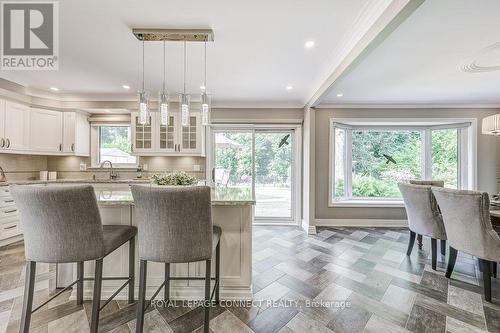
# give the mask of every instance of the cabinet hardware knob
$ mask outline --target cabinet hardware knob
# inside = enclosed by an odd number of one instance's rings
[[[74,142],[71,146],[71,151],[73,151],[74,153],[75,149],[75,145]]]
[[[62,151],[62,144],[59,145],[59,150]]]
[[[0,148],[3,148],[5,145],[5,140],[6,139],[2,138],[0,140]]]
[[[10,139],[7,138],[6,141],[6,148],[9,148],[10,146]]]
[[[13,213],[17,211],[17,209],[12,209],[14,210],[9,210],[5,211],[6,214],[11,213]]]
[[[17,227],[17,225],[11,225],[13,226],[5,227],[4,230],[8,230],[13,229]]]

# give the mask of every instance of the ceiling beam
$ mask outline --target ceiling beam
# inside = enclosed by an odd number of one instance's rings
[[[305,104],[305,108],[318,106],[321,102],[332,90],[336,82],[351,71],[380,44],[401,24],[426,0],[370,0],[363,9],[358,18],[349,35],[337,50],[335,59],[333,60],[331,72],[319,85],[312,95]]]

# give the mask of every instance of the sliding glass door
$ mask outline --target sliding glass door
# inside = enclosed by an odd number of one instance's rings
[[[210,170],[212,170],[212,179],[216,185],[228,188],[247,189],[253,192],[256,198],[255,217],[256,222],[268,222],[272,223],[291,222],[294,218],[295,196],[294,192],[295,160],[294,152],[295,144],[295,131],[291,129],[258,128],[246,129],[216,128],[212,132],[212,164]]]

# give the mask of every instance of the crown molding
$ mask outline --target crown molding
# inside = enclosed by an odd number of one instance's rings
[[[360,104],[321,104],[314,107],[317,109],[425,109],[492,109],[496,109],[500,108],[500,104],[493,103],[491,104],[447,103],[439,104],[441,103],[435,103],[431,104],[427,103],[423,104],[416,103],[394,104],[372,103],[362,103]]]

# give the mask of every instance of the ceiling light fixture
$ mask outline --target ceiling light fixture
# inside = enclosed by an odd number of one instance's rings
[[[145,65],[144,46],[144,39],[142,42],[142,88],[139,92],[139,123],[144,126],[145,125],[149,122],[150,115],[149,110],[149,94],[150,93],[145,90],[145,77],[144,79],[145,73],[144,75],[145,70],[144,69]]]
[[[181,120],[182,126],[186,127],[189,126],[190,99],[190,95],[186,94],[186,80],[187,64],[186,57],[187,59],[186,41],[184,41],[184,50],[183,73],[183,93],[179,94],[179,104],[181,116]]]
[[[315,43],[313,40],[310,40],[305,42],[305,46],[306,48],[310,48],[314,47]]]
[[[122,88],[128,90],[130,89],[130,86],[128,85],[122,85]]]
[[[337,96],[338,97],[340,98],[343,97],[343,93],[338,93]]]
[[[50,87],[50,90],[55,91],[59,91],[59,88],[55,87]]]
[[[293,88],[293,86],[289,85],[287,87],[286,85],[286,90],[292,90]]]
[[[207,93],[207,85],[206,81],[207,71],[207,62],[206,41],[204,44],[204,83],[201,96],[201,119],[202,125],[206,126],[210,124],[210,114],[211,112],[210,97]]]
[[[163,41],[163,80],[162,89],[159,94],[159,102],[160,122],[162,126],[167,126],[169,121],[169,94],[166,88],[166,41]]]

